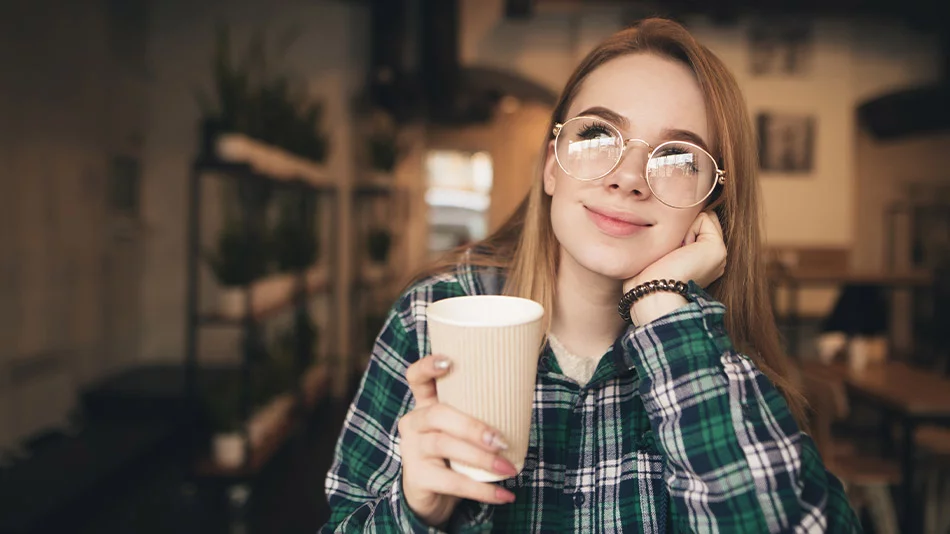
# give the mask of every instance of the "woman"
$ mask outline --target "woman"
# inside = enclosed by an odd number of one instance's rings
[[[860,529],[837,480],[826,471],[810,438],[800,432],[804,404],[789,382],[767,296],[761,261],[754,140],[741,92],[721,61],[674,22],[652,19],[610,37],[586,57],[569,80],[554,111],[538,179],[513,217],[491,237],[419,280],[405,292],[389,316],[344,427],[326,486],[332,515],[324,531],[592,532],[600,530],[642,532],[685,531],[714,532],[854,531]],[[545,307],[548,342],[540,355],[531,438],[525,466],[520,473],[497,453],[506,447],[501,433],[438,402],[434,380],[451,370],[451,360],[429,356],[424,311],[427,303],[452,296],[500,292],[539,300]],[[446,460],[456,460],[511,477],[496,485],[474,481],[449,469]]]

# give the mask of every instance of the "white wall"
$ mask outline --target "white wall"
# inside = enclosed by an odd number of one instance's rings
[[[312,93],[325,101],[325,126],[330,135],[331,150],[327,164],[332,175],[348,180],[354,173],[352,134],[350,119],[350,99],[363,83],[368,61],[368,18],[359,4],[326,0],[245,0],[227,3],[223,0],[195,3],[182,0],[153,1],[149,47],[152,80],[149,102],[149,130],[145,160],[144,185],[145,215],[150,231],[145,263],[142,359],[180,361],[184,354],[185,264],[187,181],[190,162],[196,154],[199,113],[193,95],[194,88],[210,83],[209,69],[215,23],[222,18],[230,23],[235,41],[243,44],[252,31],[266,24],[272,35],[295,26],[303,32],[284,61],[293,71],[307,80]]]
[[[857,227],[857,171],[855,148],[857,133],[855,108],[863,100],[898,87],[914,85],[937,77],[937,42],[906,29],[872,21],[818,20],[814,26],[814,53],[811,73],[795,79],[751,76],[746,35],[748,22],[733,26],[716,26],[699,17],[689,21],[690,30],[728,65],[743,88],[751,115],[765,111],[815,114],[817,118],[816,147],[813,172],[806,176],[765,173],[761,174],[767,239],[770,246],[829,246],[852,247],[861,240],[876,239]],[[463,62],[512,70],[559,92],[579,59],[603,38],[621,28],[629,18],[623,8],[610,7],[541,9],[528,21],[504,20],[504,3],[500,0],[463,0],[460,48]],[[803,304],[806,312],[823,314],[835,296],[832,291],[805,297]]]

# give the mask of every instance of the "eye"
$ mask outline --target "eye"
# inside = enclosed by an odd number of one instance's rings
[[[652,156],[653,165],[669,168],[674,168],[694,174],[699,172],[699,157],[691,147],[673,144],[664,146]]]
[[[687,154],[692,153],[685,147],[674,145],[665,146],[653,156],[657,157],[672,156]]]
[[[602,124],[594,123],[590,123],[582,126],[578,132],[576,137],[586,140],[607,137],[614,137],[613,133],[609,128]]]

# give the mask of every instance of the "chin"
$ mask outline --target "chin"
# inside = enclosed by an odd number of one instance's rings
[[[638,258],[634,253],[613,247],[600,246],[592,244],[581,245],[576,254],[571,254],[579,265],[592,272],[605,277],[620,281],[624,281],[640,273],[649,263],[644,262],[642,257]]]

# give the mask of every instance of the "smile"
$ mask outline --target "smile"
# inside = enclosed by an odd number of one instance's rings
[[[613,237],[627,237],[637,233],[643,231],[652,226],[652,224],[628,216],[597,210],[584,206],[588,217],[597,227],[602,232]]]

